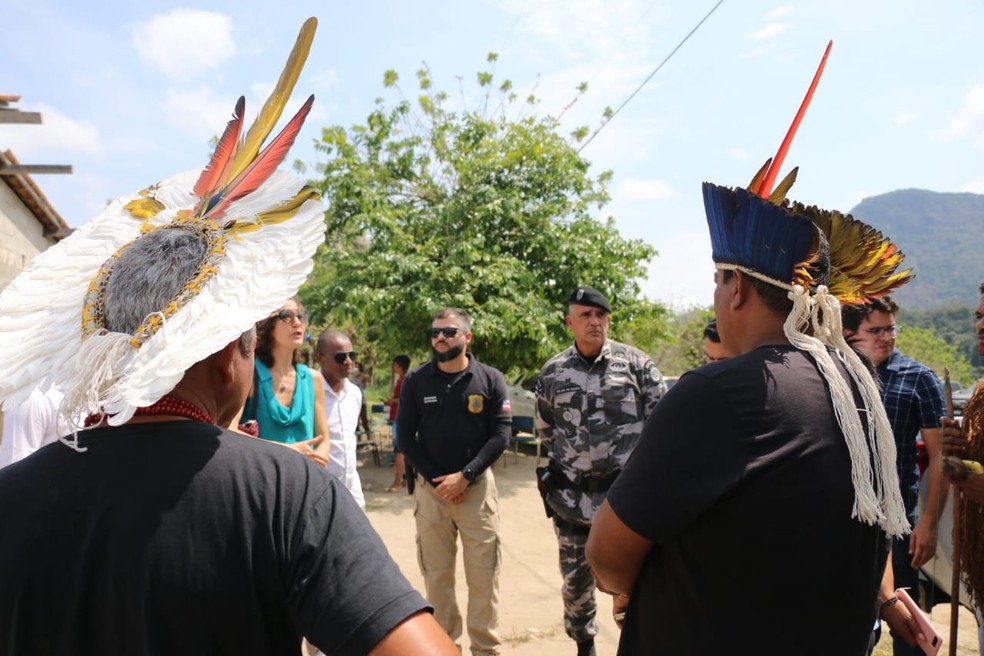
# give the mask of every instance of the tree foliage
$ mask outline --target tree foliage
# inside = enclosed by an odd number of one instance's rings
[[[425,354],[430,344],[424,336],[433,312],[446,305],[464,307],[473,316],[474,348],[481,359],[506,371],[532,372],[570,340],[563,322],[565,299],[577,285],[589,284],[606,292],[616,308],[616,321],[630,322],[637,316],[649,316],[657,327],[660,308],[640,297],[638,281],[655,252],[648,244],[619,236],[611,217],[601,221],[592,215],[606,204],[611,171],[593,175],[574,147],[578,136],[563,137],[557,117],[535,115],[537,99],[531,95],[520,102],[509,80],[497,84],[492,71],[479,72],[477,108],[468,109],[463,89],[460,109],[452,109],[448,93],[434,89],[428,68],[417,71],[418,97],[412,102],[400,94],[398,73],[387,70],[382,81],[398,98],[391,104],[380,98],[364,123],[345,128],[338,126],[324,127],[318,148],[327,158],[317,184],[327,204],[328,241],[318,252],[315,271],[301,295],[310,312],[321,324],[351,325],[386,358],[398,352]]]
[[[984,376],[984,357],[979,353],[977,336],[975,326],[975,312],[976,308],[955,303],[949,303],[941,307],[929,310],[902,308],[900,318],[908,325],[913,325],[930,330],[956,349],[957,354],[966,358],[973,368],[975,379]]]
[[[932,330],[902,323],[902,329],[897,340],[897,346],[902,353],[933,369],[942,380],[944,373],[944,369],[949,369],[951,380],[965,386],[975,381],[976,377],[970,363],[966,357],[957,353],[957,348],[949,344]]]
[[[715,317],[713,308],[693,307],[670,317],[667,338],[656,344],[650,352],[656,365],[664,375],[680,375],[687,371],[705,364],[703,332],[708,322]]]

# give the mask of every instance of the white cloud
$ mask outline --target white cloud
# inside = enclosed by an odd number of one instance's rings
[[[203,142],[221,134],[232,115],[235,105],[235,98],[218,94],[211,87],[200,85],[194,89],[170,89],[166,94],[162,107],[169,121],[177,130],[199,142]],[[250,91],[246,96],[244,119],[244,132],[252,124],[274,87],[274,83],[250,85]],[[271,131],[271,135],[276,135],[307,99],[306,95],[290,99],[284,108],[277,126]],[[326,112],[315,103],[315,108],[306,120],[306,126],[317,125],[317,120],[325,118]]]
[[[774,44],[766,44],[757,47],[747,54],[745,57],[750,58],[758,58],[766,55],[769,51],[773,49]]]
[[[221,97],[209,87],[201,86],[193,90],[168,90],[162,106],[167,117],[178,130],[199,140],[206,140],[221,133],[232,116],[236,100],[225,97]],[[246,107],[246,124],[248,126],[260,107]]]
[[[783,16],[787,15],[792,12],[792,6],[788,5],[782,5],[772,10],[768,11],[765,15],[768,20],[774,20]]]
[[[610,52],[619,48],[627,37],[638,35],[640,31],[639,20],[643,18],[647,10],[639,0],[618,0],[611,2],[604,0],[544,0],[536,3],[518,2],[507,3],[507,12],[519,14],[516,30],[550,41],[561,41],[570,46],[579,48],[583,51]]]
[[[618,188],[618,195],[625,200],[662,200],[671,199],[679,197],[679,194],[668,181],[656,179],[650,180],[631,179],[630,178],[621,183]]]
[[[909,112],[903,111],[897,113],[894,118],[894,123],[899,127],[906,127],[911,122],[913,118],[913,114]]]
[[[333,69],[326,69],[312,75],[310,82],[318,89],[328,89],[336,87],[340,84],[341,80],[337,71]]]
[[[969,182],[962,187],[959,191],[979,194],[984,194],[984,179]]]
[[[63,163],[61,162],[28,162],[23,158],[52,157],[63,157],[74,154],[98,157],[104,150],[98,130],[90,123],[73,119],[52,107],[42,104],[25,111],[39,111],[42,115],[42,125],[12,125],[0,126],[0,147],[12,150],[17,157],[26,163]]]
[[[649,265],[648,277],[641,285],[643,293],[651,299],[658,300],[679,310],[685,309],[695,305],[706,307],[712,305],[714,286],[713,277],[714,271],[708,234],[705,228],[679,234],[671,238],[654,238],[650,241],[660,253]]]
[[[749,38],[755,40],[768,40],[776,38],[788,28],[790,24],[782,23],[771,23],[757,31],[746,35]]]
[[[229,16],[213,12],[190,9],[175,9],[169,13],[156,15],[147,22],[139,24],[133,31],[132,44],[142,59],[167,76],[176,79],[194,78],[210,69],[215,68],[235,54],[236,49],[232,36],[232,22]]]
[[[949,136],[956,137],[970,136],[975,138],[975,142],[978,147],[984,148],[984,85],[976,85],[966,95],[966,100],[964,105],[955,116],[950,119],[948,130]]]

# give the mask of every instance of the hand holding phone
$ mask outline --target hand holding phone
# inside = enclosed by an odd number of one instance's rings
[[[903,587],[894,591],[898,598],[907,608],[916,622],[919,632],[923,635],[922,639],[917,639],[917,643],[928,656],[937,656],[942,644],[942,636],[930,622],[928,617],[923,613],[916,603],[908,594]]]

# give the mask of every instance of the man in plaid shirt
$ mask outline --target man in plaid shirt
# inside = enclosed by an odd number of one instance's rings
[[[896,587],[908,587],[911,595],[918,601],[918,569],[932,557],[936,549],[938,516],[944,505],[946,492],[942,478],[940,450],[941,428],[940,418],[946,413],[941,382],[931,369],[901,353],[895,346],[899,328],[895,320],[900,307],[889,296],[864,304],[842,306],[842,318],[845,337],[854,348],[868,358],[876,370],[882,387],[882,399],[896,439],[898,473],[906,512],[914,528],[911,534],[895,540],[892,550],[892,562]],[[925,473],[926,496],[924,515],[916,516],[920,481],[917,459],[917,440],[921,436],[929,455],[929,464]],[[900,637],[894,640],[894,656],[923,654],[919,647],[910,647]]]

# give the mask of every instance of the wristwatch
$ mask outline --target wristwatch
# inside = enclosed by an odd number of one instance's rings
[[[471,467],[467,467],[462,470],[463,477],[470,483],[472,483],[475,481],[476,475],[475,471]]]

